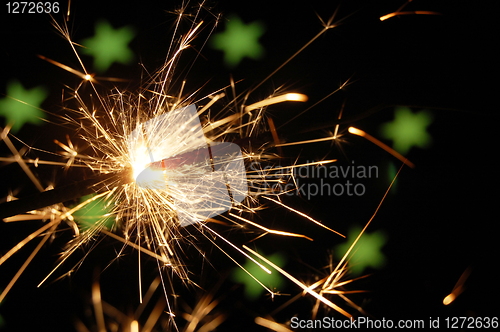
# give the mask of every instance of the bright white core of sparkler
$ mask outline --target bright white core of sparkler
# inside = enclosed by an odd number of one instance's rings
[[[127,140],[135,182],[138,186],[146,190],[156,190],[165,192],[172,199],[181,227],[203,221],[227,211],[244,200],[248,192],[248,187],[243,156],[240,147],[234,143],[224,142],[213,142],[208,146],[197,112],[196,105],[192,104],[160,115],[139,125],[128,135]]]

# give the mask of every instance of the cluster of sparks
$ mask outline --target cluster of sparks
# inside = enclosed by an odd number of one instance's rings
[[[46,280],[79,248],[103,233],[157,260],[160,271],[171,271],[187,283],[191,282],[183,260],[182,246],[197,246],[191,239],[204,236],[243,269],[230,252],[236,251],[270,273],[264,262],[285,276],[303,291],[317,299],[316,312],[321,303],[349,318],[353,315],[331,301],[330,295],[340,296],[349,306],[363,310],[348,299],[344,286],[354,280],[345,280],[348,255],[373,218],[367,224],[346,254],[330,274],[310,285],[304,283],[247,246],[238,246],[219,234],[210,226],[210,222],[222,223],[233,227],[258,229],[262,235],[270,234],[310,239],[304,235],[266,228],[251,219],[262,207],[263,202],[285,208],[339,236],[335,231],[309,216],[282,203],[280,197],[283,193],[262,189],[264,183],[271,181],[293,181],[293,168],[306,165],[279,166],[280,173],[285,175],[278,179],[269,176],[276,168],[249,171],[245,174],[229,174],[235,178],[244,177],[245,185],[232,184],[226,172],[214,177],[217,162],[212,149],[224,143],[234,143],[241,148],[240,154],[230,156],[242,165],[253,163],[272,164],[281,148],[288,145],[313,143],[328,140],[338,140],[341,135],[338,125],[333,136],[304,142],[281,142],[273,122],[266,117],[266,108],[275,103],[307,101],[307,96],[299,93],[276,93],[261,101],[250,103],[252,89],[242,94],[235,94],[237,82],[230,82],[229,86],[202,97],[198,97],[198,92],[184,93],[185,81],[178,88],[174,72],[179,58],[184,50],[188,49],[204,24],[199,17],[200,11],[190,17],[192,28],[185,34],[173,39],[164,64],[143,89],[135,94],[117,90],[106,96],[98,92],[97,80],[85,67],[78,54],[78,46],[71,39],[66,26],[54,23],[59,32],[66,38],[81,64],[80,70],[41,56],[45,60],[82,78],[82,83],[67,94],[66,103],[76,100],[78,107],[63,118],[77,128],[79,135],[91,149],[92,154],[82,154],[69,138],[66,143],[55,142],[63,150],[60,154],[65,160],[60,162],[26,159],[14,144],[8,127],[3,129],[1,138],[13,154],[13,158],[3,158],[4,161],[17,162],[41,193],[53,188],[43,185],[32,172],[29,165],[54,164],[68,169],[78,167],[90,169],[94,176],[116,174],[101,181],[101,191],[72,207],[60,203],[4,219],[7,223],[22,220],[45,220],[44,225],[26,238],[0,258],[0,265],[29,242],[42,235],[42,239],[0,296],[0,303],[30,262],[59,226],[64,223],[72,226],[75,236],[63,253],[58,264],[41,283]],[[97,200],[104,200],[108,213],[97,222],[81,227],[75,217],[76,212]],[[349,132],[366,138],[393,154],[409,167],[414,165],[387,146],[361,130],[351,127]],[[214,206],[206,206],[205,202],[217,200],[217,191],[229,190],[220,183],[236,188],[228,200]],[[79,91],[89,84],[98,102],[89,106]],[[286,330],[285,326],[259,316],[255,323],[277,330]],[[273,139],[264,143],[251,139],[259,137],[263,130],[271,132]],[[335,26],[333,18],[323,24],[324,28],[310,42]],[[167,310],[173,317],[175,311],[164,288]],[[179,12],[175,32],[186,16],[183,8]],[[160,273],[162,284],[168,284],[171,273]],[[139,327],[134,319],[130,324],[132,330]],[[143,290],[139,279],[139,293],[142,301]],[[324,164],[335,160],[324,160],[315,163]],[[273,296],[275,291],[262,285]],[[105,222],[110,219],[114,220],[111,227]],[[15,200],[13,195],[6,200]],[[215,212],[205,212],[213,208]]]

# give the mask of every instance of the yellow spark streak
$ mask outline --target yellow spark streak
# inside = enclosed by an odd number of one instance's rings
[[[199,116],[203,113],[208,109],[216,102],[221,98],[223,98],[225,95],[225,93],[221,93],[221,94],[216,95],[203,107],[197,112],[198,117]]]
[[[314,291],[288,273],[272,262],[263,256],[259,254],[245,245],[242,247],[247,250],[254,255],[268,264],[286,277],[304,290],[304,291],[313,296],[335,310],[349,318],[353,317],[349,313],[324,297]]]
[[[217,327],[223,323],[226,319],[226,315],[224,314],[220,314],[214,318],[209,322],[205,323],[198,331],[200,332],[211,331],[215,331]]]
[[[328,277],[325,277],[321,279],[309,286],[309,288],[313,290],[320,286],[321,285],[326,281]]]
[[[159,72],[164,72],[164,77],[168,77],[171,75],[171,71],[176,60],[176,59],[183,50],[190,47],[189,43],[194,36],[196,32],[200,27],[204,23],[201,21],[197,26],[192,29],[189,34],[180,41],[180,45],[168,62],[167,62]],[[168,80],[164,80],[161,86],[161,91],[166,91],[166,85]],[[179,19],[177,25],[180,21]],[[159,102],[162,100],[160,98]],[[155,107],[158,108],[160,107]]]
[[[333,136],[332,136],[324,138],[314,139],[304,141],[285,143],[277,144],[274,146],[279,147],[286,146],[299,145],[313,143],[319,142],[332,140],[336,140],[337,138],[336,134]]]
[[[230,255],[225,251],[210,238],[206,237],[212,244],[224,254],[249,276],[268,292],[271,294],[274,294],[274,292],[266,286],[239,263]],[[257,261],[252,257],[242,250],[234,245],[205,225],[201,224],[203,226],[207,229],[215,234],[229,244],[239,252],[257,265],[267,273],[269,274],[273,273],[269,269]]]
[[[271,274],[271,271],[266,267],[257,261],[252,257],[250,256],[235,245],[226,239],[210,228],[205,225],[206,224],[201,223],[200,225],[201,225],[214,234],[220,238],[225,242],[238,251],[257,265],[268,274]],[[265,288],[269,290],[270,293],[273,293],[266,286]]]
[[[379,17],[380,21],[383,21],[389,19],[389,18],[401,15],[442,15],[438,12],[428,11],[405,11],[403,12],[396,12],[390,13],[386,15]]]
[[[406,0],[408,1],[401,6],[394,12],[380,17],[380,21],[383,21],[395,16],[402,15],[412,15],[416,14],[416,15],[420,14],[427,15],[441,15],[441,14],[437,12],[427,11],[402,11],[407,5],[413,1],[414,0]]]
[[[297,118],[315,107],[319,104],[321,103],[328,98],[344,88],[344,87],[348,85],[351,78],[349,78],[349,79],[342,83],[339,88],[338,88],[327,95],[313,104],[308,107],[293,117],[287,120],[286,122],[282,123],[278,129],[284,126]]]
[[[220,315],[210,322],[206,324],[202,327],[198,329],[196,329],[201,320],[205,317],[219,304],[219,300],[213,300],[213,296],[210,294],[206,294],[208,295],[203,296],[201,300],[197,302],[197,303],[191,314],[183,314],[183,317],[189,322],[188,326],[184,328],[183,332],[206,331],[211,331],[210,327],[214,328],[218,325],[225,319],[225,315]],[[220,320],[222,317],[222,321]]]
[[[155,325],[158,321],[158,320],[163,313],[165,308],[165,306],[164,302],[160,299],[157,303],[152,311],[149,316],[142,329],[142,331],[151,331],[153,330]],[[135,320],[131,322],[131,331],[132,332],[137,332],[141,331],[139,327],[139,323]],[[171,312],[169,314],[172,316]],[[135,330],[133,329],[132,328],[135,328]]]
[[[245,107],[245,112],[247,112],[266,106],[270,105],[287,101],[297,101],[304,102],[308,100],[308,98],[306,95],[297,93],[288,93],[283,95],[282,95],[263,100]]]
[[[148,255],[161,261],[167,265],[172,265],[166,258],[155,253],[134,243],[127,240],[104,229],[102,229],[99,231],[127,245]],[[40,287],[65,261],[64,258],[38,285],[37,287]],[[88,200],[62,215],[65,217],[70,214],[79,209],[84,205],[88,203]],[[74,251],[76,251],[79,246],[75,246],[67,253],[66,258],[70,256]],[[110,192],[94,196],[93,198],[107,194]]]
[[[268,119],[268,123],[270,131],[272,135],[275,146],[277,146],[279,155],[283,155],[282,149],[279,147],[280,141],[275,125],[273,120],[270,116]]]
[[[256,317],[254,321],[257,324],[264,327],[277,332],[294,332],[283,325],[265,318],[261,317]]]
[[[178,103],[178,101],[182,100],[182,94],[185,87],[186,82],[187,81],[183,80],[180,88],[179,91],[177,99],[177,103],[176,101],[172,106],[172,109],[175,109],[177,107]]]
[[[161,278],[160,277],[156,277],[151,283],[145,295],[144,296],[144,301],[139,305],[134,314],[135,317],[140,317],[146,306],[149,302],[156,291],[161,282]]]
[[[22,214],[10,217],[4,218],[3,220],[5,223],[21,221],[34,220],[41,220],[50,218],[50,216],[54,214],[51,212],[47,212],[49,213],[41,214]]]
[[[73,208],[62,214],[59,218],[54,220],[62,220],[69,217],[76,211],[82,208],[82,207],[99,198],[106,195],[111,195],[116,189],[96,195],[89,199],[79,204]],[[36,286],[39,287],[65,262],[68,257],[76,251],[79,246],[74,246],[64,254],[66,255],[54,269]],[[101,231],[105,231],[103,228]],[[51,224],[52,222],[48,224],[47,225]],[[43,228],[47,226],[41,227]]]
[[[85,72],[85,75],[89,75],[88,74],[82,60],[81,59],[78,55],[78,53],[75,48],[75,45],[79,45],[75,43],[71,40],[71,39],[67,25],[67,23],[65,23],[64,27],[63,27],[57,23],[55,19],[53,19],[53,24],[54,26],[69,43],[71,48],[76,56],[82,68]],[[72,68],[69,68],[72,70],[68,70],[78,76],[80,76],[78,71],[74,72]],[[46,58],[42,56],[41,58],[46,60],[50,62],[49,59]],[[84,75],[83,79],[85,80],[87,79]],[[98,95],[99,100],[102,102],[102,101]],[[94,89],[95,91],[95,87],[92,85]]]
[[[222,119],[208,124],[203,130],[205,134],[211,131],[215,128],[221,127],[223,125],[231,122],[241,118],[246,114],[256,109],[269,105],[279,103],[286,101],[306,101],[308,97],[305,95],[297,93],[288,93],[286,94],[270,98],[253,104],[245,107],[243,112],[237,114],[233,114],[226,117]],[[257,120],[247,122],[239,127],[233,127],[232,130],[236,130],[257,123]],[[212,102],[197,113],[200,114],[206,110],[213,102]],[[218,136],[211,139],[215,139],[223,135],[225,133],[222,133]]]
[[[355,309],[363,315],[368,316],[370,315],[363,309],[363,308],[356,304],[351,300],[344,295],[342,294],[338,294],[338,296],[344,300],[349,305]],[[360,292],[364,292],[362,291],[358,291],[358,293]]]
[[[335,288],[341,287],[351,283],[354,281],[367,277],[367,275],[359,277],[359,278],[347,280],[340,282],[337,281],[343,276],[345,272],[341,273],[337,273],[338,276],[335,277],[333,282],[330,281],[330,284],[328,284],[328,280],[330,280],[331,275],[329,278],[325,283],[325,285],[322,289],[321,293],[334,294],[340,295],[341,294],[346,294],[359,293],[366,292],[362,290],[347,291],[341,290],[336,290]]]
[[[1,265],[16,252],[19,250],[26,244],[43,232],[48,229],[60,222],[62,218],[57,218],[59,219],[55,219],[41,227],[41,228],[32,233],[12,248],[4,255],[0,258],[0,265]]]
[[[298,145],[321,142],[328,141],[333,141],[337,139],[339,137],[337,136],[339,129],[340,125],[338,124],[337,124],[334,131],[333,136],[329,137],[320,138],[308,140],[307,141],[295,142],[278,144],[274,145],[277,147],[294,145]],[[342,116],[342,114],[343,108],[342,108],[339,113],[338,119],[339,121]],[[291,120],[287,121],[290,122],[290,121]]]
[[[231,115],[226,117],[226,118],[210,123],[207,127],[203,128],[203,130],[205,134],[210,131],[214,128],[217,128],[225,124],[235,120],[241,117],[241,115],[239,114],[233,114]]]
[[[8,285],[5,288],[0,295],[0,303],[1,303],[10,290],[14,285],[30,263],[45,243],[53,234],[53,232],[57,226],[57,222],[61,221],[59,219],[56,220],[58,221],[52,225],[52,229],[50,229],[44,237],[19,269],[18,271],[10,281]],[[3,260],[0,264],[3,263]]]
[[[68,0],[68,3],[66,15],[66,21],[69,21],[70,17],[71,0]]]
[[[142,284],[142,271],[141,265],[142,267],[141,260],[141,256],[139,251],[137,256],[138,262],[138,283],[139,303],[143,303]],[[137,226],[137,234],[141,234],[141,228],[140,230],[141,224],[142,223],[138,223]],[[138,242],[137,246],[138,245],[140,248],[140,242],[141,240],[139,236],[137,240]]]
[[[259,87],[265,82],[272,77],[279,71],[284,67],[298,55],[308,47],[317,39],[327,31],[338,26],[338,24],[332,24],[335,14],[326,22],[321,21],[323,25],[323,29],[317,34],[312,38],[303,46],[285,61],[258,84],[254,87],[252,89],[249,93],[256,90]]]
[[[342,265],[349,255],[352,250],[355,246],[370,224],[377,214],[384,201],[395,182],[397,177],[401,171],[402,167],[401,165],[401,167],[398,171],[379,203],[374,212],[363,228],[359,234],[353,242],[342,258],[339,262],[337,266],[334,271],[340,270]]]
[[[85,73],[83,73],[68,66],[56,61],[41,55],[37,56],[42,59],[71,73],[87,81],[96,82],[92,75]]]
[[[133,332],[139,332],[139,322],[138,324],[137,320],[133,320],[130,324],[130,331]]]
[[[313,239],[307,236],[300,234],[293,233],[282,231],[274,230],[270,229],[239,216],[238,216],[231,213],[228,214],[247,223],[263,230],[269,233],[274,234],[285,236],[296,237],[304,238],[308,240],[313,241]]]
[[[415,168],[415,165],[410,161],[395,150],[390,147],[374,137],[363,131],[354,127],[349,127],[348,130],[351,134],[354,134],[365,138],[375,144],[395,157],[411,168]]]
[[[333,138],[335,139],[337,138],[338,130],[340,126],[340,124],[338,124],[335,126]],[[341,119],[344,107],[344,104],[343,104],[341,109],[339,113],[338,120],[340,120]]]
[[[282,206],[293,212],[294,212],[303,217],[324,228],[328,230],[345,238],[345,235],[342,234],[328,227],[320,222],[316,220],[304,213],[294,209],[286,205],[279,201],[273,199],[266,196],[261,196],[264,198],[274,202],[277,204]]]
[[[328,292],[328,291],[333,289],[338,286],[337,281],[346,273],[347,269],[347,262],[345,262],[342,266],[338,265],[337,266],[328,277],[324,284],[322,288],[322,292]]]
[[[97,281],[93,283],[92,288],[92,302],[94,307],[94,311],[97,325],[99,331],[106,331],[104,315],[100,288],[99,284]]]
[[[172,265],[170,261],[164,257],[153,252],[141,246],[127,240],[115,234],[104,229],[103,229],[99,231],[125,244],[150,256],[159,260],[167,265]]]
[[[261,101],[245,107],[244,111],[240,114],[234,114],[230,115],[223,119],[214,122],[209,124],[208,126],[203,129],[204,133],[210,132],[213,128],[217,128],[225,124],[240,118],[245,114],[255,109],[263,107],[269,105],[279,103],[286,101],[307,101],[307,96],[302,94],[294,93],[289,93],[282,95],[278,96]]]

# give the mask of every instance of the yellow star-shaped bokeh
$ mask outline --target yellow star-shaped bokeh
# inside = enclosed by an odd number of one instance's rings
[[[417,113],[413,113],[409,107],[398,107],[395,111],[395,117],[393,122],[383,124],[381,128],[381,133],[384,137],[393,141],[393,148],[400,153],[405,154],[414,146],[425,148],[429,146],[432,140],[431,136],[426,130],[427,126],[431,124],[433,119],[432,115],[429,111],[423,110]]]
[[[251,300],[256,300],[265,290],[255,279],[259,280],[264,285],[274,291],[276,289],[284,285],[284,279],[280,273],[274,269],[264,264],[273,273],[269,274],[253,262],[248,260],[244,267],[247,272],[237,266],[233,272],[233,281],[244,284],[246,297]],[[266,258],[281,268],[285,263],[285,258],[282,254],[276,253]],[[247,274],[250,273],[254,278]]]
[[[213,48],[224,52],[224,60],[227,66],[234,67],[239,64],[242,59],[246,57],[256,60],[262,57],[264,53],[264,48],[259,44],[258,40],[264,32],[264,25],[258,21],[247,24],[244,24],[240,18],[234,15],[228,18],[225,31],[217,34],[211,39],[211,44]]]
[[[387,237],[383,231],[377,231],[372,233],[363,233],[351,252],[348,258],[349,261],[348,268],[351,273],[355,275],[360,275],[367,267],[378,268],[385,264],[385,257],[381,251],[381,248],[385,245]],[[354,227],[349,232],[347,238],[347,242],[339,245],[335,248],[336,257],[340,260],[350,247],[361,231],[360,227]]]
[[[35,124],[41,123],[45,114],[41,109],[41,105],[48,95],[47,90],[43,87],[36,87],[28,90],[24,88],[20,82],[16,81],[11,81],[7,86],[7,97],[0,100],[0,115],[6,118],[7,125],[11,126],[11,131],[15,133],[27,122]]]
[[[127,26],[115,29],[106,21],[101,21],[96,24],[94,37],[83,40],[81,43],[84,46],[83,53],[94,57],[94,65],[96,70],[102,72],[106,71],[114,62],[125,64],[129,64],[133,60],[134,56],[133,52],[128,47],[128,45],[135,35],[133,28]]]

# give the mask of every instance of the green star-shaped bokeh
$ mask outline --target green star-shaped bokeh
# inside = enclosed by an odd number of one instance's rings
[[[273,290],[283,286],[285,282],[283,277],[279,272],[263,263],[263,264],[273,272],[270,275],[253,262],[248,259],[244,266],[244,267],[248,272],[263,284]],[[256,300],[265,290],[262,286],[251,277],[245,271],[238,267],[233,270],[233,281],[244,284],[246,297],[250,300]],[[266,258],[268,259],[278,266],[283,267],[286,261],[285,257],[281,253],[276,253]]]
[[[47,90],[43,87],[36,87],[28,90],[24,88],[20,82],[16,81],[11,81],[7,86],[7,96],[0,101],[0,115],[6,118],[7,125],[12,126],[11,132],[16,132],[27,122],[35,124],[41,123],[45,113],[40,108],[42,103],[46,98],[48,94]]]
[[[381,133],[384,137],[393,141],[393,146],[395,150],[405,155],[410,150],[412,146],[417,146],[422,148],[426,148],[430,145],[432,138],[426,130],[427,126],[432,123],[433,116],[429,111],[423,110],[417,113],[413,113],[408,107],[399,107],[395,109],[395,117],[393,122],[383,124],[381,128]]]
[[[217,34],[211,39],[211,44],[213,48],[224,52],[224,60],[227,66],[234,67],[246,56],[255,60],[261,58],[264,52],[264,48],[258,43],[258,40],[263,33],[265,29],[263,24],[256,21],[245,25],[239,17],[232,15],[227,23],[225,31]]]
[[[81,42],[85,47],[82,52],[86,54],[94,57],[94,65],[96,69],[101,72],[105,71],[110,67],[112,63],[116,62],[124,64],[128,64],[133,60],[134,56],[133,52],[128,47],[129,42],[134,38],[135,34],[134,29],[128,26],[115,29],[106,21],[100,21],[96,23],[95,37],[86,39]]]
[[[103,226],[108,229],[112,228],[114,221],[114,217],[109,215],[111,209],[107,201],[101,197],[89,203],[84,206],[73,213],[73,216],[79,227],[82,231],[88,230],[98,226]],[[95,195],[86,195],[79,200],[84,203],[86,200],[90,199]]]
[[[364,233],[350,253],[348,266],[351,273],[355,275],[360,275],[367,267],[378,268],[385,264],[385,257],[381,251],[381,248],[385,245],[387,238],[383,231],[377,231],[372,233]],[[362,230],[358,227],[353,227],[349,232],[347,238],[347,242],[339,245],[335,248],[336,256],[340,260],[347,251]]]

